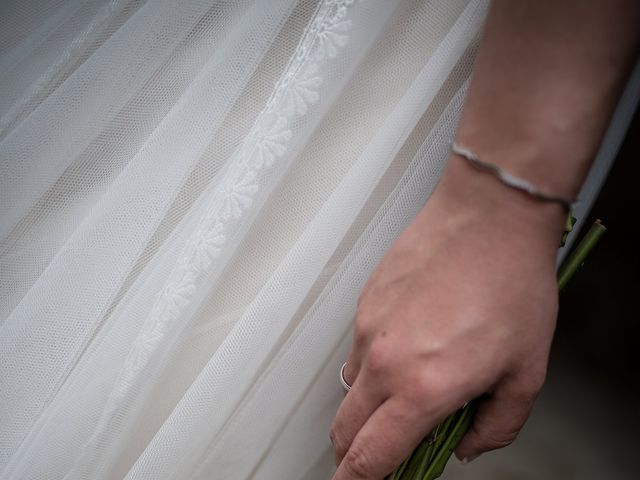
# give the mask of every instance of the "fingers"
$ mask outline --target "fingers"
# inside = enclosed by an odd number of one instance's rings
[[[471,427],[458,446],[455,451],[456,457],[463,461],[470,461],[485,452],[507,446],[513,442],[526,421],[532,408],[539,387],[534,385],[524,385],[514,382],[509,382],[497,388],[494,394],[483,399],[479,405]]]
[[[415,410],[394,397],[384,402],[370,417],[357,434],[341,462],[332,480],[381,480],[401,464],[411,453],[421,440],[428,427],[424,419],[417,418]]]
[[[348,393],[341,404],[331,427],[330,436],[334,449],[335,459],[336,465],[339,465],[349,448],[357,433],[377,408],[382,404],[385,399],[381,392],[375,392],[375,385],[362,378],[364,375],[360,375],[356,379]],[[349,382],[349,378],[345,370],[345,379]]]

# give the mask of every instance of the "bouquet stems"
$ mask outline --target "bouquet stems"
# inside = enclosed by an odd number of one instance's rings
[[[582,264],[587,256],[598,242],[607,229],[598,218],[578,245],[569,255],[567,259],[563,264],[558,274],[558,287],[560,292],[562,292],[572,277]]]
[[[456,447],[471,425],[477,406],[477,401],[471,401],[460,409],[449,416],[435,428],[429,436],[425,438],[407,460],[402,463],[388,478],[388,480],[435,480],[442,474],[447,463]],[[583,263],[585,259],[600,239],[606,230],[600,220],[596,220],[588,232],[578,245],[571,253],[558,272],[558,288],[561,293],[570,280]],[[575,220],[570,214],[562,240],[561,247],[575,222]]]

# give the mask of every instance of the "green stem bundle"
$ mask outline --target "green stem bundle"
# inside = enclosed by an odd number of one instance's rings
[[[560,292],[562,292],[572,277],[582,264],[587,256],[598,242],[607,229],[598,218],[594,223],[590,229],[578,245],[569,255],[567,259],[563,264],[558,274],[558,287]]]

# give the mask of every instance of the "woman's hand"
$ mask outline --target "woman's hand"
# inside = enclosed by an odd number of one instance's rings
[[[440,420],[473,398],[484,396],[471,429],[455,451],[459,458],[469,458],[511,442],[522,427],[544,378],[557,310],[555,257],[566,214],[557,205],[536,201],[453,158],[429,203],[386,255],[362,292],[357,313],[354,344],[344,373],[353,386],[339,409],[331,433],[339,466],[334,479],[380,479],[397,467]],[[574,199],[599,143],[640,42],[640,2],[629,0],[598,2],[510,1],[493,0],[456,137],[484,159],[552,194]],[[568,36],[567,19],[575,26]]]
[[[456,450],[457,457],[471,459],[481,453],[510,444],[524,423],[544,379],[557,311],[555,256],[565,215],[559,207],[534,200],[501,185],[494,179],[453,158],[447,174],[427,205],[391,248],[369,280],[359,300],[353,345],[344,374],[351,387],[338,412],[331,431],[338,471],[333,479],[381,479],[394,470],[440,420],[474,398],[483,397],[471,429]]]

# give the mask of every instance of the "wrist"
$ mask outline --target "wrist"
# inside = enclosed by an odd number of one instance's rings
[[[528,248],[541,248],[554,256],[566,221],[567,211],[559,204],[540,200],[506,185],[492,175],[479,170],[457,155],[451,155],[447,166],[439,184],[428,204],[429,208],[437,210],[453,223],[458,222],[465,225],[480,222],[490,235],[494,235],[502,239],[506,238],[518,242],[524,242]]]

